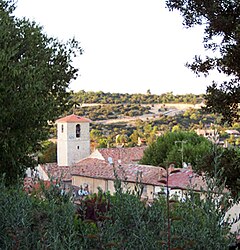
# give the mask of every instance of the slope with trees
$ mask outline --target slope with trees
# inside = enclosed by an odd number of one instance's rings
[[[192,94],[174,95],[173,92],[169,92],[158,95],[149,93],[143,94],[113,93],[98,91],[99,92],[87,91],[82,90],[72,94],[72,98],[73,102],[79,105],[84,103],[88,103],[111,104],[145,104],[168,103],[193,103],[191,104],[201,103],[203,100],[203,94],[197,95]]]

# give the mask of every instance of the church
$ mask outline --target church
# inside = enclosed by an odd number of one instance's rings
[[[143,155],[145,147],[121,148],[105,148],[97,149],[90,153],[90,120],[73,114],[56,120],[58,137],[57,144],[57,162],[38,165],[36,172],[39,178],[49,184],[49,180],[60,182],[62,187],[79,192],[79,190],[87,191],[86,194],[93,193],[97,193],[99,187],[105,192],[115,193],[114,182],[117,178],[121,180],[123,190],[134,190],[137,183],[142,185],[142,198],[150,202],[155,198],[169,190],[169,195],[177,195],[180,199],[184,199],[189,188],[204,197],[203,191],[207,189],[206,184],[202,177],[193,172],[192,167],[180,168],[174,168],[174,166],[169,166],[167,170],[159,167],[138,164]],[[234,221],[239,215],[240,204],[236,204],[227,211],[226,218],[229,216],[234,222],[231,227],[231,232],[236,232],[240,225],[240,221]],[[28,186],[32,186],[33,182],[33,177],[25,178],[25,187],[26,191],[32,191]]]
[[[137,182],[140,182],[143,188],[142,197],[150,200],[154,199],[162,190],[166,190],[167,184],[170,189],[170,194],[176,194],[183,196],[185,190],[192,186],[198,192],[204,184],[203,179],[193,172],[191,168],[185,168],[177,169],[170,165],[168,173],[164,168],[138,164],[142,157],[146,147],[118,148],[105,148],[97,149],[90,153],[90,126],[91,120],[72,114],[56,120],[57,128],[57,163],[42,164],[37,167],[38,174],[40,178],[46,181],[51,179],[56,180],[61,180],[64,185],[68,187],[70,186],[76,188],[87,186],[89,193],[96,193],[100,187],[103,191],[108,191],[114,194],[114,180],[117,178],[122,180],[124,188],[133,190]],[[167,174],[168,176],[168,184],[167,181]]]

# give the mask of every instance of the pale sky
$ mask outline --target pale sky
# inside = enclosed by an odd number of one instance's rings
[[[15,15],[19,17],[24,16],[44,27],[44,32],[59,39],[64,41],[74,37],[79,41],[84,53],[75,60],[74,64],[79,70],[79,77],[71,83],[71,88],[75,91],[83,90],[88,91],[100,91],[116,93],[146,93],[149,88],[152,94],[160,94],[172,91],[176,94],[195,93],[193,94],[205,93],[207,85],[211,83],[214,78],[197,78],[192,71],[183,65],[187,62],[191,62],[195,54],[204,54],[203,43],[203,28],[185,29],[182,25],[182,18],[178,12],[170,12],[166,9],[164,0],[47,0],[18,0]]]

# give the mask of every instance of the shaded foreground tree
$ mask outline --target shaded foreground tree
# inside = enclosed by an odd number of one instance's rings
[[[222,176],[219,179],[219,184],[224,184],[231,192],[232,197],[236,199],[240,198],[240,148],[227,148],[217,147],[217,148],[204,155],[201,162],[196,166],[196,170],[201,173],[202,171],[210,175],[208,176],[214,177],[218,171],[222,172]]]
[[[183,162],[191,163],[194,167],[197,163],[211,148],[212,143],[207,139],[201,136],[199,136],[194,132],[189,132],[180,131],[176,132],[169,132],[157,138],[158,139],[148,146],[144,152],[143,158],[141,159],[141,163],[144,164],[154,165],[155,166],[164,165],[169,162],[176,162],[177,166],[181,167]]]
[[[16,7],[14,1],[10,0],[0,0],[0,97],[0,105],[1,109],[0,124],[0,174],[6,173],[6,179],[9,184],[15,182],[18,176],[22,176],[26,167],[32,167],[34,162],[32,156],[34,152],[38,149],[40,140],[46,139],[50,122],[63,113],[68,105],[69,95],[67,89],[71,80],[77,76],[77,70],[71,65],[73,56],[75,56],[82,51],[78,43],[74,40],[64,43],[60,43],[57,39],[47,36],[43,31],[41,27],[30,21],[25,18],[21,19],[15,17],[13,13]]]
[[[167,0],[166,3],[170,10],[179,10],[184,19],[183,24],[187,27],[192,27],[195,25],[205,25],[205,34],[203,42],[205,48],[214,52],[212,57],[208,56],[204,59],[199,56],[195,56],[195,61],[191,64],[187,64],[189,68],[193,70],[197,74],[203,73],[206,77],[212,69],[216,69],[220,72],[228,76],[231,80],[223,82],[219,87],[217,83],[214,83],[207,88],[207,92],[205,96],[207,108],[208,111],[221,114],[223,115],[223,120],[231,123],[235,121],[239,121],[239,112],[240,86],[239,82],[240,78],[240,25],[240,2],[237,0],[210,0],[206,1],[202,0]]]

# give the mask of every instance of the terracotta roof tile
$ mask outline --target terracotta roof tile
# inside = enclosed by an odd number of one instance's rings
[[[58,166],[57,163],[49,163],[45,164],[42,164],[41,167],[47,175],[48,175],[55,180],[57,179],[65,181],[71,181],[72,178],[71,173],[71,168],[73,167],[67,166]]]
[[[129,182],[136,182],[138,176],[143,184],[148,184],[156,186],[166,186],[166,170],[162,168],[158,167],[144,165],[132,164],[121,164],[121,166],[115,168],[118,176],[121,180],[125,180],[125,179]],[[104,179],[113,180],[115,179],[114,172],[114,167],[102,160],[91,158],[78,163],[78,165],[72,169],[72,175]],[[172,187],[182,189],[186,189],[191,186],[194,190],[200,190],[200,188],[206,186],[202,178],[191,171],[187,169],[180,169],[179,172],[176,172],[169,175],[169,187]]]
[[[133,148],[120,148],[98,149],[98,152],[103,156],[102,159],[91,157],[80,160],[76,165],[71,167],[67,166],[60,167],[55,163],[41,165],[42,169],[51,177],[54,179],[61,179],[64,181],[71,181],[72,175],[114,180],[115,179],[113,166],[108,163],[108,157],[112,157],[114,164],[116,166],[116,172],[119,178],[123,180],[127,179],[130,182],[136,182],[137,176],[141,177],[141,182],[144,184],[148,184],[156,186],[166,186],[166,170],[162,168],[158,167],[144,165],[140,165],[136,163],[142,157],[145,147],[137,147]],[[204,187],[206,186],[202,178],[189,169],[175,169],[169,176],[169,187],[173,187],[181,189],[186,189],[190,186],[196,190],[200,190],[200,187]],[[121,164],[117,163],[120,158]]]
[[[72,115],[69,115],[65,117],[59,118],[61,119],[56,120],[56,123],[72,123],[79,122],[81,123],[86,122],[90,123],[91,121],[91,120],[84,117],[81,117],[74,114],[70,114]]]
[[[117,164],[119,159],[121,162],[121,164],[132,163],[136,163],[140,161],[143,156],[143,153],[146,148],[147,147],[132,147],[128,148],[106,148],[98,149],[99,153],[102,155],[106,162],[108,162],[108,157],[110,157],[112,158],[114,163]]]
[[[194,189],[195,190],[201,190],[201,186],[204,190],[206,188],[206,184],[201,176],[198,175],[191,170],[185,169],[181,169],[181,171],[173,174],[170,174],[169,179],[169,186],[173,187],[177,187],[183,189],[187,189],[185,188],[190,187]]]

